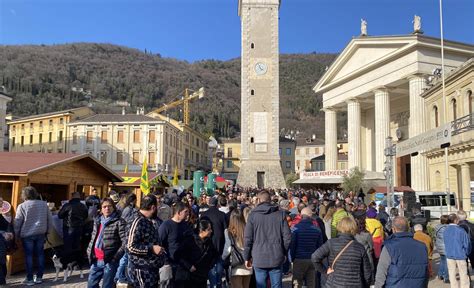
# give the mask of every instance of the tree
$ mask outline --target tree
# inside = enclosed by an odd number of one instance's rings
[[[344,175],[342,184],[341,185],[346,195],[351,191],[353,191],[356,195],[363,186],[363,183],[365,174],[364,172],[360,170],[360,168],[356,166],[356,167],[352,168],[349,173],[348,175]]]
[[[293,182],[299,179],[299,174],[291,173],[289,174],[287,174],[285,178],[286,183],[287,187],[293,187]]]

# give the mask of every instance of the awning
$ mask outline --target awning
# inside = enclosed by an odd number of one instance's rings
[[[387,192],[387,187],[385,186],[380,186],[370,189],[368,193],[382,193],[386,194]],[[407,186],[398,186],[394,187],[394,192],[415,192],[411,187]]]
[[[293,182],[292,184],[341,184],[344,178],[338,177],[334,178],[323,178],[303,179],[299,179]]]

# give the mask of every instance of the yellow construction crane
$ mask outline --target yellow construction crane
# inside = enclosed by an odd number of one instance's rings
[[[174,101],[170,103],[166,104],[162,107],[155,109],[149,113],[160,113],[169,109],[179,106],[183,103],[184,109],[183,108],[184,116],[184,122],[187,126],[189,123],[189,101],[197,98],[200,99],[204,97],[204,87],[201,87],[200,89],[196,91],[186,88],[184,92],[184,96],[182,99]],[[188,93],[192,92],[192,94]]]

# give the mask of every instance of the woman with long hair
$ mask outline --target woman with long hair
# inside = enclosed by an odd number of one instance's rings
[[[331,239],[331,225],[333,216],[336,211],[336,210],[335,206],[330,204],[332,206],[328,207],[328,208],[324,217],[323,220],[325,226],[325,230],[327,238],[327,239]]]
[[[252,273],[252,269],[246,269],[243,256],[244,244],[245,219],[243,213],[239,209],[235,209],[230,213],[229,227],[225,231],[225,244],[222,258],[225,259],[230,256],[231,275],[230,280],[232,288],[249,288],[250,280]]]
[[[375,274],[375,269],[373,260],[374,254],[374,246],[371,234],[370,234],[366,228],[366,212],[363,210],[356,210],[353,214],[355,220],[358,227],[358,232],[354,237],[359,243],[363,245],[367,253],[371,267],[373,272],[371,285],[373,283]]]

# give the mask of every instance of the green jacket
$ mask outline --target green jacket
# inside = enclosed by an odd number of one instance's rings
[[[345,217],[350,216],[350,214],[343,209],[338,209],[333,215],[331,223],[331,238],[335,238],[337,235],[337,231],[336,229],[337,225],[340,221],[342,219]]]

